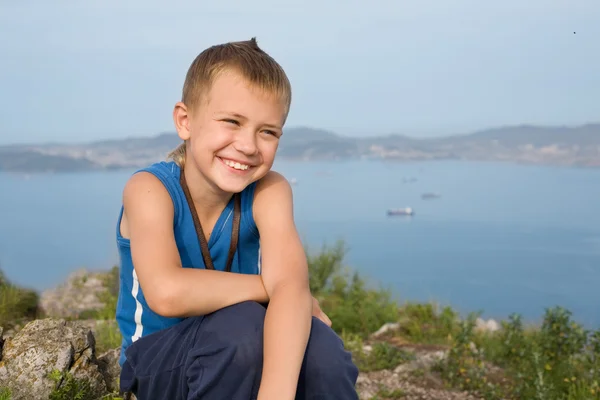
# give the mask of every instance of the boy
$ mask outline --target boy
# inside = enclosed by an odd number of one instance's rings
[[[116,318],[123,334],[121,390],[134,392],[139,399],[147,399],[358,399],[354,387],[358,373],[340,339],[330,328],[328,319],[320,311],[309,291],[307,260],[293,218],[292,192],[287,180],[271,170],[291,102],[291,86],[283,69],[252,40],[211,46],[197,56],[187,72],[182,99],[174,106],[173,117],[179,137],[185,142],[169,155],[172,161],[156,163],[133,175],[124,188],[122,209],[117,228],[117,239],[121,260],[121,285]]]

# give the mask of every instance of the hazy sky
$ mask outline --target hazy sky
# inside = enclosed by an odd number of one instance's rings
[[[286,70],[293,84],[294,96],[288,126],[303,125],[332,129],[342,134],[369,135],[393,132],[419,136],[459,133],[497,125],[526,123],[575,125],[600,120],[600,0],[369,0],[289,0],[221,1],[213,3],[197,1],[119,0],[62,1],[21,0],[0,2],[0,143],[51,141],[80,141],[128,136],[149,135],[173,129],[171,114],[173,104],[178,101],[186,70],[196,54],[212,44],[256,36],[260,46],[276,58]]]

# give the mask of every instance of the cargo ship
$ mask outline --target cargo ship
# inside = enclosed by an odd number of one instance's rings
[[[388,209],[387,211],[387,215],[390,216],[410,216],[414,215],[414,210],[409,207],[405,207],[407,208],[402,208]]]

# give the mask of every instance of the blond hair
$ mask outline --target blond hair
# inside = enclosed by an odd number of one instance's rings
[[[246,41],[230,42],[209,47],[196,57],[187,71],[182,93],[182,101],[189,109],[194,110],[203,100],[204,95],[209,91],[215,79],[224,71],[233,70],[238,73],[252,85],[256,87],[279,96],[285,105],[287,115],[291,102],[291,85],[287,76],[282,67],[269,55],[257,45],[256,37]],[[183,166],[186,158],[186,143],[184,142],[168,154],[168,158]]]

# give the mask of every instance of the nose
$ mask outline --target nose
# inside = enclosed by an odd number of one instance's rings
[[[240,152],[247,156],[255,156],[258,152],[257,139],[254,131],[250,129],[246,129],[238,132],[234,145],[235,149]]]

